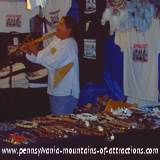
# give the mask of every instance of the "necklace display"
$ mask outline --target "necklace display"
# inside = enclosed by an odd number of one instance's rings
[[[39,138],[52,139],[66,138],[76,136],[90,136],[103,137],[107,140],[110,141],[114,140],[117,133],[122,133],[128,130],[139,129],[154,129],[158,127],[154,120],[152,120],[152,114],[147,114],[140,109],[133,107],[129,108],[131,112],[125,112],[127,111],[124,106],[122,114],[120,114],[120,118],[115,112],[108,112],[105,110],[102,112],[98,112],[93,114],[89,113],[74,114],[62,116],[49,115],[42,117],[36,117],[30,120],[18,120],[14,123],[0,123],[0,139],[1,141],[17,145],[33,143],[37,142]]]
[[[9,123],[4,123],[0,122],[0,131],[10,131],[16,128],[17,127],[13,124]]]
[[[32,121],[22,120],[20,120],[16,122],[15,125],[19,127],[26,128],[37,128],[38,124],[36,122]]]
[[[7,142],[13,144],[14,144],[18,145],[23,143],[24,144],[28,144],[27,139],[25,136],[21,135],[18,133],[11,133],[13,134],[9,134],[8,138],[7,138],[2,141]]]
[[[9,143],[17,145],[24,144],[35,143],[37,141],[37,137],[33,134],[27,131],[21,131],[23,132],[18,133],[20,132],[11,133],[6,137],[3,136],[3,141]]]

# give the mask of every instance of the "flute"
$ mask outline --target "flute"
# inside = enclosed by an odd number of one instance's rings
[[[54,36],[55,34],[56,36],[56,32],[52,32],[50,33],[49,33],[45,35],[43,35],[43,36],[38,38],[34,40],[32,40],[29,42],[24,43],[20,44],[15,47],[11,49],[9,49],[9,53],[7,54],[11,55],[15,53],[19,50],[21,50],[21,48],[30,46],[34,44],[37,44],[43,41],[44,40],[46,40]]]

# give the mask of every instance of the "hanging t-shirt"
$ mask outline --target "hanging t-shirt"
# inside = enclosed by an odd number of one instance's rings
[[[51,31],[55,31],[56,27],[56,26],[58,22],[61,18],[61,17],[66,15],[71,6],[71,0],[48,0],[48,2],[45,8],[43,8],[43,13],[46,18],[50,23],[51,21],[51,25],[49,25],[51,26],[47,25],[47,28],[49,32]]]
[[[0,32],[10,32],[14,31],[16,32],[25,33],[30,32],[30,28],[29,23],[31,17],[33,17],[37,12],[38,14],[39,9],[38,7],[33,10],[27,10],[26,7],[25,1],[0,1]]]
[[[145,32],[146,33],[139,32],[134,29],[132,29],[125,31],[117,31],[115,35],[115,43],[119,45],[121,49],[124,54],[124,81],[123,79],[124,87],[124,92],[126,96],[128,96],[145,100],[154,101],[158,101],[158,54],[160,51],[160,43],[159,39],[160,35],[160,25],[158,20],[154,19],[153,20],[152,25],[149,31]]]

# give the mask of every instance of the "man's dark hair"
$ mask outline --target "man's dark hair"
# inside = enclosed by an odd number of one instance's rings
[[[62,17],[64,20],[65,24],[67,28],[71,29],[71,36],[73,36],[74,37],[76,33],[77,29],[77,22],[75,18],[70,16],[66,16]]]

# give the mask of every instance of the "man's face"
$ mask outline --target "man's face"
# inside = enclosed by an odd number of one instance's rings
[[[57,25],[56,29],[56,33],[57,37],[61,38],[59,39],[64,39],[69,37],[70,35],[71,29],[70,29],[66,27],[64,19],[62,18]]]

